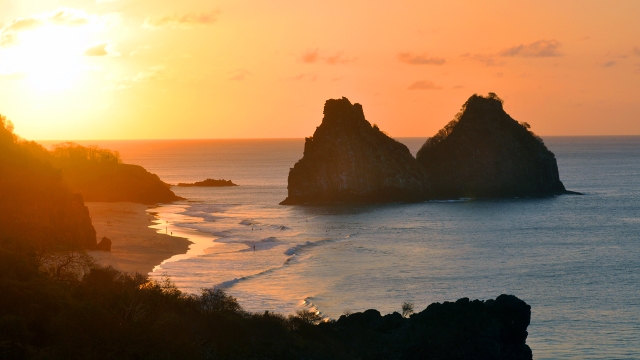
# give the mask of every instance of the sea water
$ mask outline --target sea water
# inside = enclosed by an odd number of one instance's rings
[[[111,141],[85,142],[120,151],[124,162],[142,165],[168,183],[193,182],[210,178],[231,180],[240,186],[216,188],[172,187],[174,192],[188,200],[151,209],[158,214],[157,229],[192,238],[195,243],[189,253],[159,263],[150,276],[168,276],[185,292],[197,293],[204,287],[221,286],[248,311],[268,310],[288,314],[303,308],[318,310],[325,317],[336,318],[345,313],[375,308],[384,313],[399,311],[404,301],[414,302],[417,312],[433,302],[453,301],[459,298],[490,299],[502,294],[514,294],[532,306],[532,317],[527,341],[536,359],[577,358],[640,358],[640,137],[545,137],[545,143],[557,157],[560,176],[567,189],[582,192],[584,196],[569,195],[529,199],[434,201],[412,204],[340,206],[278,206],[287,195],[288,169],[302,157],[304,139]],[[400,138],[415,155],[425,138]]]

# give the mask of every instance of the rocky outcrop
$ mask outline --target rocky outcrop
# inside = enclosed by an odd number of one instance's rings
[[[112,242],[110,239],[106,237],[102,237],[101,241],[98,243],[95,249],[95,250],[102,251],[111,251]]]
[[[183,187],[218,187],[239,186],[230,180],[218,179],[220,180],[213,179],[209,179],[209,178],[203,181],[191,183],[180,183],[176,186]]]
[[[410,153],[407,147],[391,138],[366,120],[361,104],[352,104],[345,97],[341,99],[331,99],[326,101],[324,108],[324,118],[312,137],[306,138],[303,158],[297,162],[290,171],[288,179],[288,197],[280,204],[379,202],[404,202],[425,200],[428,190],[428,186],[425,173]]]
[[[559,178],[557,163],[554,154],[548,150],[541,139],[530,131],[528,123],[519,123],[513,119],[503,110],[503,101],[491,92],[487,97],[474,95],[469,98],[456,118],[425,143],[417,154],[417,161],[423,165],[433,186],[432,197],[439,198],[519,197],[552,195],[568,193]]]

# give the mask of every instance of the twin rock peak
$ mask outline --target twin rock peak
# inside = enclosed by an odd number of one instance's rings
[[[415,202],[433,199],[532,197],[569,194],[560,180],[555,155],[546,148],[541,138],[530,132],[528,124],[515,121],[504,111],[502,100],[492,93],[487,96],[472,95],[455,118],[435,135],[427,140],[414,158],[406,146],[388,136],[375,125],[371,125],[365,118],[362,106],[357,103],[353,104],[346,98],[330,99],[325,102],[323,119],[311,138],[306,138],[303,157],[290,170],[288,180],[288,196],[281,204],[379,203],[392,202]]]

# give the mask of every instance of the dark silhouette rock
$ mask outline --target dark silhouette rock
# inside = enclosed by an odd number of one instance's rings
[[[364,312],[341,316],[335,323],[319,324],[323,329],[346,348],[363,359],[385,358],[420,359],[532,359],[531,349],[526,345],[527,331],[531,316],[531,307],[513,295],[501,295],[494,300],[481,301],[477,300],[471,301],[467,298],[460,299],[455,302],[433,303],[421,312],[404,319],[398,312],[383,316],[376,310],[368,310]]]
[[[96,250],[103,251],[111,251],[112,242],[109,238],[105,237],[103,237],[96,247]]]
[[[425,143],[417,154],[417,161],[423,165],[433,186],[432,196],[436,198],[522,197],[555,195],[569,193],[560,180],[557,164],[554,154],[548,150],[541,139],[530,131],[528,123],[519,123],[510,117],[503,109],[503,101],[491,92],[487,97],[474,95],[469,98],[456,118]]]
[[[209,179],[209,178],[203,181],[191,183],[180,183],[176,186],[183,187],[218,187],[239,186],[230,180],[218,179],[220,180],[213,179]]]
[[[280,204],[329,203],[347,203],[406,202],[423,200],[426,196],[428,189],[425,173],[410,153],[407,147],[388,136],[366,120],[361,104],[352,104],[345,97],[341,99],[331,99],[326,101],[324,108],[324,118],[312,137],[306,138],[303,158],[297,162],[290,171],[288,179],[288,197]]]

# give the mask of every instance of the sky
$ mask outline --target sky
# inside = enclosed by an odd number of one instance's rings
[[[0,0],[0,112],[15,124],[15,132],[26,139],[45,140],[228,138],[300,138],[311,135],[322,119],[322,109],[326,99],[345,97],[364,106],[365,117],[392,137],[431,136],[452,119],[470,95],[494,92],[504,100],[504,108],[515,120],[527,122],[538,135],[640,135],[640,1],[565,0],[561,1],[410,1],[340,0],[307,1],[293,0]]]

